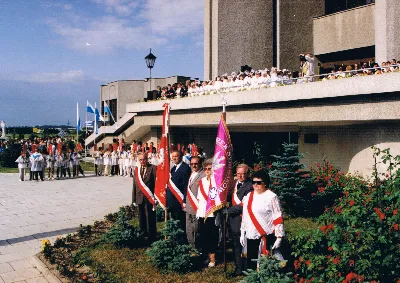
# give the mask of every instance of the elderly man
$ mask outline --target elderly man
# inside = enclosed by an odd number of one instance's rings
[[[138,206],[139,210],[139,223],[140,229],[144,232],[144,236],[147,236],[149,241],[154,241],[156,237],[156,219],[155,204],[154,191],[156,179],[156,168],[158,167],[149,164],[147,157],[145,153],[141,152],[138,155],[139,166],[136,167],[134,176],[133,181],[132,202],[134,206]]]
[[[241,275],[243,270],[244,270],[241,256],[242,252],[242,246],[240,242],[241,231],[242,213],[243,209],[242,202],[243,198],[250,192],[254,190],[252,184],[248,179],[248,166],[245,164],[239,164],[236,169],[236,178],[237,180],[233,189],[232,198],[232,205],[227,210],[228,215],[229,231],[232,238],[233,243],[234,247],[235,265],[235,275]]]
[[[182,155],[181,151],[173,150],[171,155],[173,163],[170,173],[171,173],[170,185],[168,185],[166,197],[167,201],[168,212],[171,212],[171,217],[175,220],[179,220],[181,229],[185,231],[185,214],[182,209],[183,204],[186,202],[186,191],[191,173],[190,167],[182,161]],[[171,189],[171,184],[173,186]]]
[[[186,216],[186,233],[189,244],[194,248],[196,248],[195,243],[196,245],[196,235],[198,231],[198,221],[196,217],[197,207],[198,209],[197,193],[198,195],[199,181],[205,176],[202,168],[200,158],[196,156],[197,157],[192,157],[190,161],[190,165],[192,170],[188,183],[186,198],[185,208]]]

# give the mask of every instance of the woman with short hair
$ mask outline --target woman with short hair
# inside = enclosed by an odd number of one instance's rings
[[[271,250],[273,254],[278,260],[283,260],[280,248],[283,236],[285,235],[284,230],[282,213],[280,203],[277,195],[268,188],[270,180],[269,175],[264,171],[257,171],[252,175],[252,180],[254,191],[246,195],[243,199],[243,217],[241,227],[241,235],[240,240],[243,247],[247,247],[247,255],[248,267],[255,269],[258,264],[252,260],[260,257],[261,254],[268,255]]]
[[[199,246],[203,254],[208,254],[209,260],[208,267],[214,267],[216,262],[215,258],[215,254],[217,249],[219,238],[219,228],[215,222],[215,214],[213,213],[207,216],[205,220],[206,212],[206,206],[209,192],[213,185],[212,178],[212,169],[213,159],[211,158],[206,160],[203,164],[203,169],[205,173],[205,177],[204,177],[199,181],[199,185],[197,197],[198,201],[198,209],[196,215],[197,219],[199,219]]]

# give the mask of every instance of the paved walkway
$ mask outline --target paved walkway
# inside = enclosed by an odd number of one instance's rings
[[[56,237],[76,231],[80,224],[86,225],[91,224],[96,220],[103,219],[104,215],[110,212],[116,212],[120,206],[130,204],[132,178],[116,177],[103,177],[89,176],[85,178],[38,182],[34,181],[19,182],[17,174],[0,174],[0,283],[17,282],[60,282],[33,256],[41,250],[41,239],[50,239],[53,244]]]

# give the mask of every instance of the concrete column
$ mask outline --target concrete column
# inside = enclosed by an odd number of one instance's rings
[[[210,80],[212,75],[211,73],[212,61],[212,55],[211,57],[212,48],[211,41],[212,43],[211,34],[212,22],[211,7],[212,5],[211,0],[204,0],[204,80]]]
[[[398,16],[400,12],[400,6],[397,0],[376,0],[375,5],[375,57],[376,62],[380,64],[384,61],[390,60],[394,58],[399,59],[400,57],[400,24],[398,20]]]

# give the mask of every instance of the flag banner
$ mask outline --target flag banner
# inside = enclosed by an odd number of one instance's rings
[[[112,149],[113,151],[117,151],[118,149],[118,144],[117,143],[113,143],[112,145]]]
[[[61,154],[62,150],[62,143],[58,143],[57,146],[58,153]]]
[[[93,113],[94,115],[95,111],[95,110],[91,104],[87,101],[87,111],[85,112],[89,113]]]
[[[232,154],[232,146],[229,132],[225,121],[224,114],[221,114],[221,118],[219,124],[214,153],[212,169],[213,173],[211,181],[212,185],[208,194],[208,198],[206,206],[206,217],[207,217],[214,212],[225,206],[227,199],[228,190],[233,183],[233,176],[232,171],[233,167]]]
[[[85,121],[85,125],[88,127],[93,127],[94,125],[94,121],[88,120],[90,121]]]
[[[95,111],[96,121],[100,121],[104,122],[104,118],[100,113],[96,106],[96,102],[95,105]]]
[[[123,143],[123,139],[121,138],[119,138],[119,143],[118,148],[120,152],[122,151]]]
[[[52,155],[52,144],[49,144],[47,147],[47,153],[50,155]]]
[[[166,202],[166,191],[167,185],[169,181],[170,175],[170,162],[169,139],[169,129],[170,109],[170,105],[167,103],[163,105],[164,108],[162,126],[162,135],[160,145],[159,156],[159,160],[160,164],[157,166],[156,177],[155,192],[155,196],[157,200],[161,207],[165,210],[167,205]]]
[[[76,148],[80,151],[84,150],[83,149],[82,145],[78,142],[76,145]]]
[[[111,117],[115,124],[115,120],[111,111],[109,107],[105,101],[104,102],[104,112],[108,114],[110,114]]]

